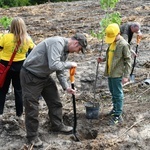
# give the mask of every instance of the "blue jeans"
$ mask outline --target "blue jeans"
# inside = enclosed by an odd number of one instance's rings
[[[114,78],[110,78],[109,76],[108,80],[108,84],[110,92],[111,92],[112,98],[113,107],[114,115],[120,115],[122,114],[123,104],[123,97],[124,97],[122,85],[122,77]]]

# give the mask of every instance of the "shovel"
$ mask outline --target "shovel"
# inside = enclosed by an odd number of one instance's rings
[[[97,62],[96,73],[95,81],[94,86],[94,102],[95,100],[96,88],[96,86],[98,75],[99,63],[100,62]],[[99,56],[101,56],[103,47],[102,48],[103,44],[103,39],[102,41],[101,50],[99,54]]]
[[[76,110],[76,106],[75,95],[73,94],[72,93],[73,105],[74,119],[73,131],[74,139],[75,141],[79,141],[79,140],[76,134],[76,129],[77,123]],[[75,82],[74,76],[76,68],[74,67],[73,66],[70,70],[70,76],[71,86],[73,90],[74,88],[74,80]]]
[[[99,62],[97,62],[96,73],[95,81],[94,86],[94,100],[93,98],[92,102],[88,102],[85,104],[86,110],[86,118],[89,119],[98,119],[99,115],[99,110],[100,104],[97,102],[95,102],[96,90],[96,85],[98,76]]]
[[[132,68],[130,75],[130,82],[134,82],[135,80],[135,75],[133,73],[136,63],[136,56],[134,56],[134,60]],[[141,36],[137,35],[137,42],[135,54],[137,54],[138,50],[138,46],[140,42],[141,38]]]

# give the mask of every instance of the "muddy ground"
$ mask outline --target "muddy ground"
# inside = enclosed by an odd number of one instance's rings
[[[65,135],[51,132],[47,112],[47,108],[44,100],[40,99],[40,111],[39,118],[40,122],[39,131],[39,137],[44,141],[44,147],[40,150],[77,150],[75,149],[84,150],[149,150],[150,144],[150,84],[144,81],[148,78],[149,80],[150,66],[150,17],[150,4],[149,0],[122,0],[118,4],[116,9],[121,13],[122,23],[129,21],[137,21],[142,25],[143,38],[138,48],[139,54],[138,52],[137,63],[134,72],[136,74],[134,83],[124,86],[124,90],[125,94],[123,116],[124,121],[121,125],[113,126],[109,126],[108,123],[109,117],[105,116],[111,109],[111,99],[107,84],[107,78],[103,76],[104,68],[105,63],[99,65],[99,72],[96,87],[96,95],[95,101],[100,103],[99,119],[87,119],[86,114],[85,103],[93,100],[96,71],[96,58],[98,57],[101,44],[101,42],[91,36],[90,31],[92,30],[99,31],[99,20],[104,17],[105,12],[100,7],[98,0],[93,0],[91,1],[82,1],[66,3],[49,3],[41,5],[25,7],[5,9],[6,10],[0,8],[0,17],[6,15],[12,17],[19,16],[23,18],[27,25],[29,33],[35,42],[37,44],[46,37],[58,35],[68,37],[72,36],[76,32],[83,32],[87,37],[89,45],[88,52],[84,55],[79,55],[73,54],[69,56],[69,60],[77,61],[78,65],[75,77],[75,86],[78,91],[76,95],[77,119],[77,135],[80,141],[76,142],[72,139],[72,135]],[[0,125],[0,150],[33,150],[32,146],[26,145],[25,136],[25,129],[23,124],[19,124],[15,119],[14,97],[12,93],[7,95],[7,100],[5,106],[4,119]],[[65,124],[73,126],[73,117],[72,96],[64,93],[58,83],[58,87],[60,90],[60,94],[63,104],[63,116]],[[135,51],[136,43],[136,38],[134,35],[132,42],[133,42],[132,47]],[[104,46],[102,54],[105,55],[106,45]],[[66,74],[68,78],[69,83],[69,74],[66,70]],[[3,30],[2,26],[0,30]]]

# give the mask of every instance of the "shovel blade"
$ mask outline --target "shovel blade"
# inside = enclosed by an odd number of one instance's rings
[[[134,84],[135,80],[135,75],[133,74],[131,75],[130,76],[130,82],[133,82]]]

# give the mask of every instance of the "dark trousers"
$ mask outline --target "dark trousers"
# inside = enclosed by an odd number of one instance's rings
[[[48,111],[49,117],[53,128],[54,127],[59,128],[62,124],[62,103],[61,103],[57,88],[57,87],[54,80],[50,77],[49,77],[45,79],[41,79],[36,77],[32,74],[23,68],[21,70],[21,82],[23,95],[23,99],[25,108],[25,123],[27,134],[27,138],[33,138],[37,136],[38,136],[38,130],[39,122],[38,118],[39,112],[39,96],[42,95],[48,107]]]
[[[16,113],[17,116],[21,116],[23,112],[23,108],[22,93],[20,82],[20,71],[17,71],[9,70],[7,75],[6,78],[5,82],[2,88],[0,88],[0,114],[3,114],[5,101],[6,99],[6,95],[8,92],[8,91],[9,88],[11,81],[14,88],[15,99]]]

